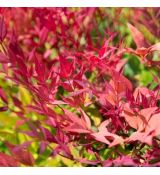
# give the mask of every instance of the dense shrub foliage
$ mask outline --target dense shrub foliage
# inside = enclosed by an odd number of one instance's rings
[[[1,8],[0,11],[0,165],[3,166],[160,166],[160,160],[160,53],[160,45],[159,41],[160,33],[160,8]]]

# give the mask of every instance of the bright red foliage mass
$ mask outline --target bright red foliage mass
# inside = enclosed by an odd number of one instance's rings
[[[160,110],[159,105],[160,95],[159,90],[160,88],[159,79],[155,77],[155,86],[152,90],[147,87],[135,87],[131,81],[124,76],[124,68],[127,62],[124,58],[124,54],[132,54],[138,56],[141,63],[148,67],[153,67],[160,74],[160,62],[152,59],[152,54],[156,51],[160,51],[160,43],[151,44],[147,41],[142,33],[135,27],[128,22],[128,27],[131,34],[136,45],[136,50],[127,46],[120,39],[119,43],[114,44],[114,40],[117,36],[116,32],[104,27],[102,34],[98,27],[101,21],[105,20],[108,15],[102,8],[84,8],[80,9],[60,8],[20,8],[16,9],[2,8],[0,22],[0,40],[1,44],[0,63],[2,64],[1,73],[5,74],[5,78],[12,80],[17,85],[21,85],[27,89],[33,97],[31,103],[26,106],[14,95],[11,96],[14,104],[19,110],[13,112],[20,118],[17,122],[17,128],[26,123],[29,127],[18,131],[33,138],[30,142],[25,142],[19,145],[14,145],[11,143],[6,143],[12,157],[4,153],[0,153],[0,166],[19,166],[22,164],[29,166],[33,166],[35,161],[28,149],[29,145],[35,140],[40,143],[40,154],[48,147],[52,149],[50,157],[58,154],[72,160],[90,165],[113,166],[159,166],[159,163],[151,163],[150,160],[158,158],[159,154],[156,150],[159,148],[160,120]],[[42,121],[33,121],[26,115],[28,111],[37,113],[46,117]],[[0,88],[0,96],[5,105],[0,108],[0,111],[8,110],[8,101],[4,89]],[[106,158],[100,155],[105,149],[109,149],[113,151],[113,156]],[[142,25],[149,27],[155,35],[158,35],[158,30],[154,32],[153,29],[154,24],[147,23],[145,18]],[[76,158],[71,149],[81,147],[77,157]],[[100,123],[95,125],[94,118],[97,113],[100,117]],[[149,145],[152,149],[146,149],[142,158],[140,150]],[[85,156],[85,152],[93,155],[94,159],[90,160]],[[129,153],[121,151],[127,149],[128,146],[132,147]],[[144,9],[136,9],[141,13],[146,15]],[[94,38],[91,34],[93,29],[95,29]],[[52,148],[51,143],[55,143],[56,147]],[[55,128],[55,134],[51,131]],[[95,113],[90,111],[95,109]],[[116,13],[119,13],[118,8]]]

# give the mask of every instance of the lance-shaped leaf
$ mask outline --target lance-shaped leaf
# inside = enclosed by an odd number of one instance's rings
[[[5,53],[0,53],[0,63],[9,63],[9,57],[4,54]]]
[[[71,61],[67,59],[62,56],[59,57],[60,65],[60,76],[63,78],[67,78],[71,76],[73,72],[74,68],[73,70],[74,63],[73,60]]]
[[[67,127],[64,128],[65,130],[66,131],[78,133],[90,133],[91,131],[89,127],[91,126],[90,121],[90,120],[86,114],[85,115],[84,111],[81,110],[82,114],[83,117],[79,118],[78,116],[71,112],[65,109],[64,110],[64,115],[63,117],[65,118]]]
[[[124,142],[123,138],[119,136],[108,131],[107,126],[110,122],[111,121],[107,120],[103,122],[102,122],[98,129],[99,131],[96,133],[91,134],[95,139],[96,140],[107,144],[108,145],[110,146],[108,147],[112,147],[116,145],[121,144]]]
[[[117,167],[121,166],[119,167],[126,166],[137,166],[137,163],[135,162],[134,161],[130,156],[126,155],[121,155],[123,156],[120,156],[117,158],[113,160],[108,160],[104,161],[103,166],[114,166],[116,167],[119,166]]]
[[[20,166],[20,163],[14,158],[16,157],[10,156],[1,152],[0,153],[0,166],[3,167],[16,167]]]
[[[21,163],[28,166],[33,166],[34,164],[34,159],[31,153],[28,151],[27,147],[30,143],[31,142],[21,145],[23,146],[19,145],[14,145],[10,143],[7,142],[6,144],[9,149],[10,153],[11,151],[12,156],[13,156]]]
[[[152,52],[156,51],[160,51],[160,43],[156,43],[158,44],[155,44],[150,47],[149,46],[149,51]]]
[[[133,39],[137,46],[137,48],[147,47],[148,45],[146,42],[146,41],[142,33],[135,27],[129,23],[128,22],[128,27],[132,35]]]
[[[6,106],[2,106],[4,107],[0,107],[0,112],[3,112],[8,110],[8,107]]]
[[[125,140],[128,141],[134,141],[138,140],[142,142],[142,143],[146,143],[150,145],[152,145],[152,139],[154,136],[158,136],[160,133],[160,127],[159,129],[160,121],[160,114],[156,112],[158,108],[156,107],[153,107],[149,108],[143,109],[138,112],[134,112],[130,109],[125,109],[122,115],[130,126],[135,129],[137,130],[137,131],[133,133],[130,137]]]
[[[0,40],[2,43],[5,37],[6,37],[7,31],[6,26],[4,21],[4,17],[0,17]]]

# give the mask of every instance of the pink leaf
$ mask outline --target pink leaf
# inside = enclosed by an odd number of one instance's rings
[[[8,56],[7,57],[4,53],[0,53],[0,63],[9,63],[9,59]]]
[[[10,156],[1,152],[0,153],[0,166],[3,167],[16,167],[20,166],[20,163],[14,158],[16,157]]]
[[[6,26],[4,22],[4,17],[1,17],[0,20],[0,40],[2,43],[5,37],[6,37],[7,31]]]
[[[138,48],[147,47],[148,45],[146,42],[144,37],[142,33],[135,27],[129,23],[128,22],[128,27],[131,33],[135,43],[136,43],[137,47]]]
[[[6,143],[6,144],[10,151],[12,155],[13,156],[20,162],[25,165],[32,166],[34,165],[34,159],[32,155],[24,146],[20,147],[20,145],[17,146],[10,143]]]

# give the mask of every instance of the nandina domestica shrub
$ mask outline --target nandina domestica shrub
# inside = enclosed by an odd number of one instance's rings
[[[159,24],[160,8],[0,8],[0,27],[0,95],[1,101],[0,112],[0,165],[3,166],[160,166],[160,161],[159,156],[160,136],[160,62]],[[139,14],[139,18],[134,17],[134,13]]]

